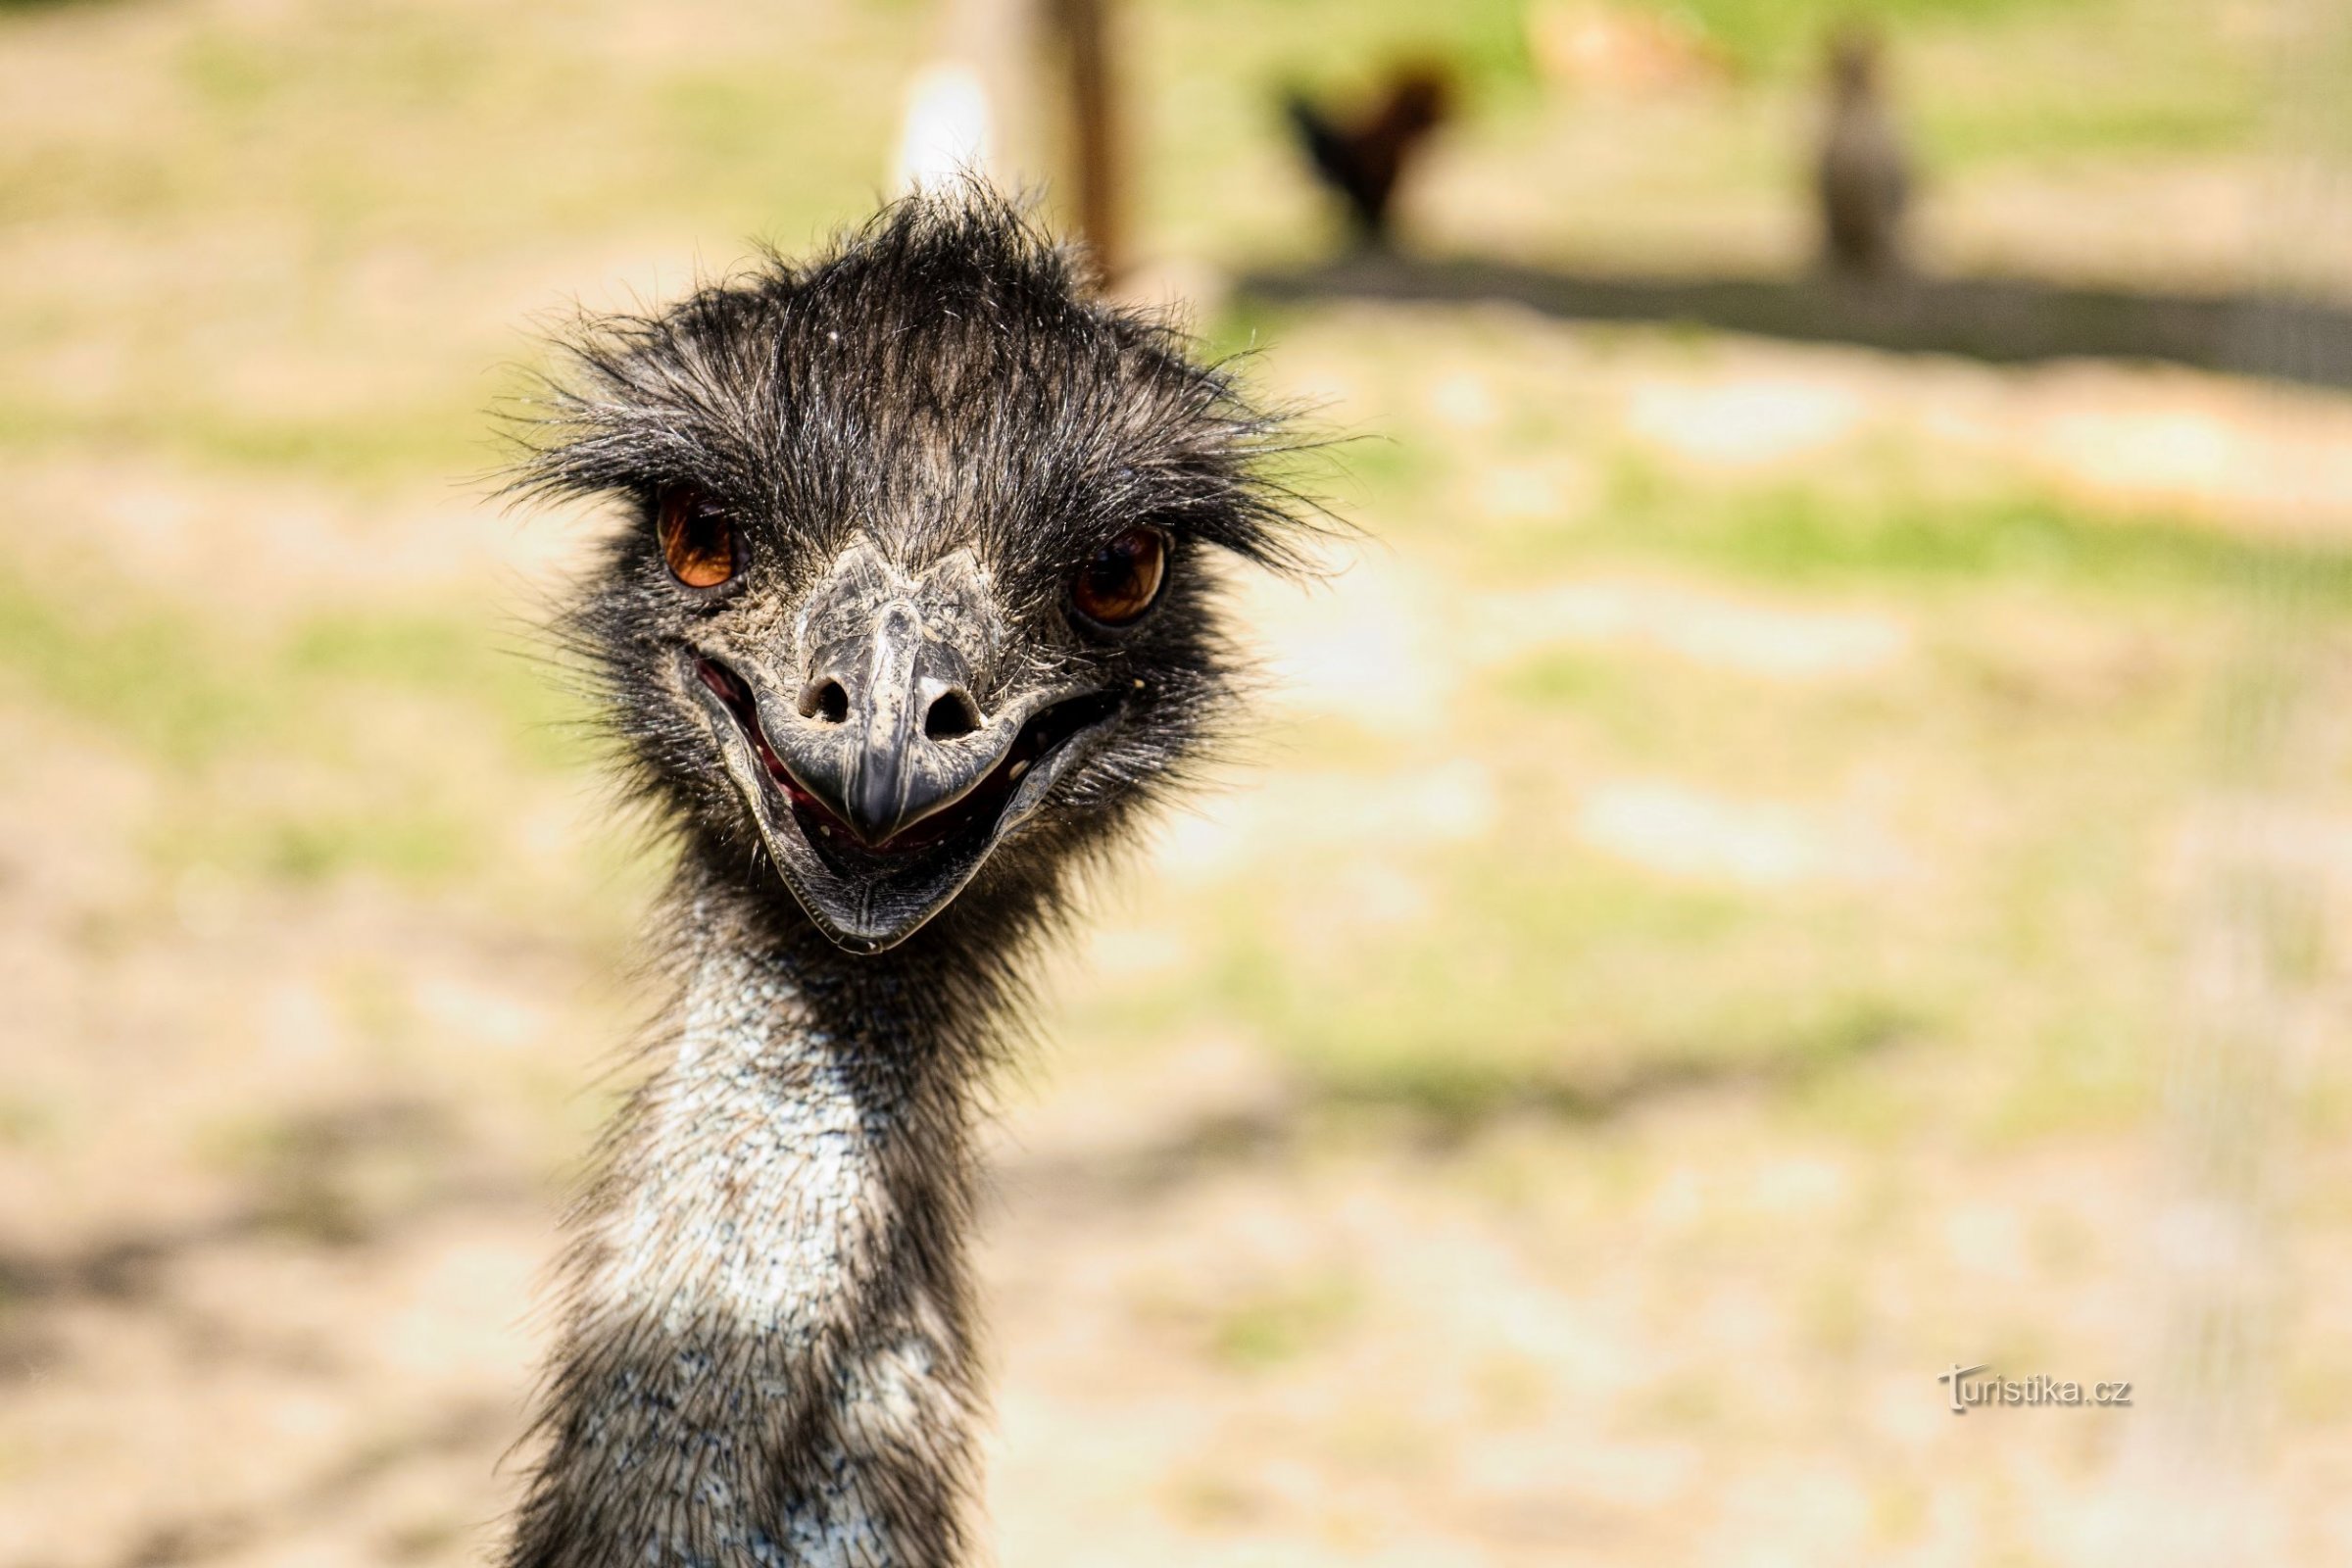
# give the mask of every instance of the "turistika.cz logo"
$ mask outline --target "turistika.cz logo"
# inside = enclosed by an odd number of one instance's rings
[[[2132,1383],[2126,1381],[2080,1382],[2061,1380],[2042,1374],[2011,1379],[1986,1376],[1989,1362],[1969,1366],[1953,1365],[1947,1373],[1937,1375],[1937,1382],[1948,1386],[1949,1408],[1954,1414],[1965,1415],[1973,1408],[1994,1405],[2015,1406],[2084,1406],[2127,1407],[2132,1405]]]

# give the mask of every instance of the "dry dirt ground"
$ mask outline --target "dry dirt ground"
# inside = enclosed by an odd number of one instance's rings
[[[2338,1050],[2352,970],[2352,398],[2143,367],[1987,368],[1464,310],[1351,307],[1211,323],[1264,341],[1263,384],[1359,434],[1315,480],[1369,534],[1321,589],[1239,584],[1277,689],[1250,759],[1097,892],[1087,935],[1054,959],[1043,1052],[1004,1092],[982,1251],[999,1403],[989,1500],[1002,1560],[1017,1564],[2333,1564],[2352,1559],[2351,1084]],[[534,1286],[643,996],[628,955],[660,860],[612,818],[568,701],[531,666],[529,627],[595,521],[501,514],[445,456],[504,324],[580,279],[676,280],[676,156],[596,142],[639,211],[623,225],[520,238],[441,148],[473,246],[395,220],[441,208],[402,185],[384,221],[330,220],[392,153],[341,138],[415,83],[342,91],[352,61],[296,4],[124,5],[5,16],[11,134],[65,170],[12,169],[31,218],[0,229],[11,390],[0,401],[0,1568],[467,1563],[488,1549],[541,1332]],[[2144,214],[2230,211],[2238,187],[2200,157],[1962,179],[1946,211],[1955,254],[2017,255],[2053,204],[2068,212],[2052,266],[2140,272]],[[658,24],[587,27],[615,7],[516,7],[502,26],[586,29],[593,50],[525,37],[548,106],[682,46]],[[1937,1372],[1980,1361],[2015,1377],[2132,1381],[2130,1408],[1948,1410]],[[367,7],[369,72],[421,54],[512,153],[442,10]],[[107,100],[176,128],[198,99],[232,127],[154,166],[115,160]],[[877,42],[826,92],[886,102],[899,63]],[[2202,229],[2184,275],[2243,281],[2244,249]],[[303,97],[324,150],[270,137],[271,93]],[[696,75],[733,114],[766,113],[765,87]],[[1514,143],[1432,195],[1466,207]],[[816,148],[794,199],[841,194]],[[1511,131],[1599,146],[1591,122]],[[300,198],[239,185],[259,163]]]

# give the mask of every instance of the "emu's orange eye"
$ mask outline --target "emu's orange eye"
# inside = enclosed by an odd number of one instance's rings
[[[678,581],[692,588],[705,589],[722,585],[733,575],[736,565],[736,543],[734,530],[724,514],[712,507],[696,490],[680,489],[669,493],[662,499],[656,528],[666,564]]]
[[[1166,578],[1168,536],[1156,527],[1141,526],[1128,529],[1104,545],[1078,574],[1072,588],[1072,604],[1083,616],[1101,625],[1116,627],[1133,623],[1153,606]]]

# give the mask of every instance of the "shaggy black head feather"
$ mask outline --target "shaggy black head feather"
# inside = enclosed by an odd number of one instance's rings
[[[618,497],[628,517],[567,619],[644,792],[685,830],[691,860],[712,879],[788,910],[787,885],[821,930],[852,952],[879,951],[932,921],[931,944],[955,934],[1017,935],[1054,905],[1066,868],[1113,837],[1125,816],[1193,760],[1234,697],[1235,665],[1217,626],[1210,557],[1221,554],[1298,571],[1313,525],[1260,465],[1286,444],[1280,419],[1254,407],[1164,321],[1095,299],[1077,257],[1051,244],[1001,197],[972,187],[896,203],[818,260],[797,267],[777,257],[657,314],[592,319],[567,339],[515,488],[540,495]],[[827,741],[823,662],[826,615],[878,613],[895,601],[924,621],[981,736],[933,748],[944,777],[966,752],[1011,745],[1024,710],[1062,702],[1016,743],[1034,750],[1073,723],[1092,724],[1050,781],[946,848],[875,855],[849,833],[791,747]],[[1111,541],[1142,526],[1165,541],[1167,580],[1156,604],[1133,626],[1113,631],[1073,612],[1071,585]],[[685,493],[733,530],[734,575],[715,589],[684,587],[665,562],[657,521]],[[923,860],[978,856],[964,876]]]

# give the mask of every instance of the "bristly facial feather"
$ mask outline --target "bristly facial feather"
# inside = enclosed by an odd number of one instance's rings
[[[626,517],[564,627],[589,662],[639,788],[685,831],[690,858],[758,899],[792,894],[817,927],[853,953],[891,947],[953,906],[941,928],[1020,933],[1054,906],[1064,875],[1197,757],[1232,701],[1235,662],[1220,631],[1206,557],[1220,551],[1281,570],[1300,570],[1311,525],[1261,464],[1286,444],[1280,419],[1252,407],[1168,324],[1093,298],[1078,258],[1050,244],[1001,197],[973,187],[897,203],[819,260],[796,267],[778,258],[657,314],[593,319],[568,339],[514,488],[529,494],[618,498]],[[1073,604],[1073,586],[1139,529],[1157,539],[1164,584],[1132,625],[1107,626]],[[681,571],[663,543],[684,507],[727,559]],[[894,604],[920,626],[898,653],[869,639]],[[876,760],[891,725],[907,755]]]

